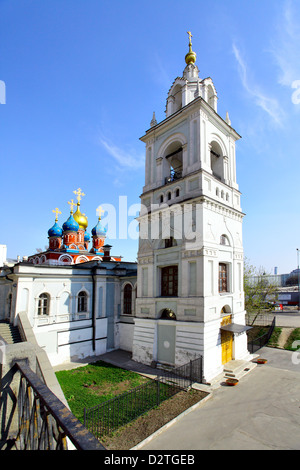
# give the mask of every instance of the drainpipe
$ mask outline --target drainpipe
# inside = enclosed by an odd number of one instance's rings
[[[92,343],[93,351],[95,351],[96,347],[96,276],[95,278],[96,273],[97,265],[92,267]]]

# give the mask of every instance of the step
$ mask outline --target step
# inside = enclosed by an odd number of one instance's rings
[[[256,363],[254,363],[249,361],[237,360],[233,360],[228,362],[228,363],[224,365],[224,374],[226,378],[234,378],[239,379],[256,367]]]
[[[6,322],[2,321],[0,323],[0,336],[9,344],[17,343],[22,341],[18,327]]]

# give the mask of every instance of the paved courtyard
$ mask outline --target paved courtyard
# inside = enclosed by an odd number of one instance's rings
[[[241,379],[239,384],[235,387],[221,386],[213,392],[213,396],[197,409],[179,420],[168,429],[145,445],[141,450],[217,450],[222,449],[239,450],[243,449],[252,450],[291,450],[300,449],[300,352],[298,353],[265,347],[260,352],[260,356],[268,359],[268,363],[264,365],[259,365],[252,371]]]

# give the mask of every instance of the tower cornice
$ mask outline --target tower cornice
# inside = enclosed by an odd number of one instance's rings
[[[147,143],[150,137],[155,139],[155,134],[165,131],[164,127],[166,127],[169,125],[174,126],[174,121],[178,120],[182,117],[188,115],[193,108],[201,108],[205,111],[208,116],[212,116],[226,129],[229,134],[233,135],[236,140],[240,140],[241,135],[230,125],[201,97],[197,97],[192,101],[175,112],[154,126],[148,129],[144,135],[139,139],[145,143]]]

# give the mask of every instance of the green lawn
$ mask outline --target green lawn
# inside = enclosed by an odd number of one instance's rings
[[[284,347],[284,349],[290,350],[293,351],[298,350],[300,345],[300,328],[295,328],[289,337]],[[299,342],[295,344],[293,348],[293,344],[295,341]]]
[[[110,399],[117,395],[147,382],[149,380],[136,373],[119,368],[101,361],[99,361],[76,369],[56,372],[56,375],[73,414],[83,423],[84,409],[85,407],[89,408],[97,405],[102,402]]]

